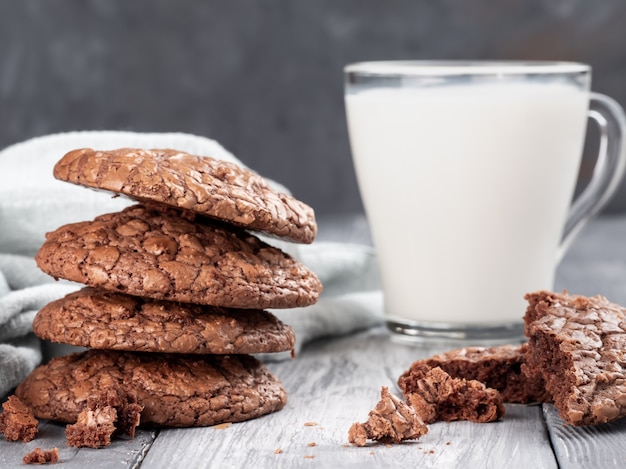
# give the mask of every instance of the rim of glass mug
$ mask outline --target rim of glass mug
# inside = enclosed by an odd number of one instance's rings
[[[344,73],[365,76],[418,76],[431,77],[438,76],[442,77],[460,75],[519,75],[586,74],[591,71],[591,66],[583,63],[562,61],[490,61],[436,60],[391,60],[387,61],[368,61],[349,64],[344,67]]]

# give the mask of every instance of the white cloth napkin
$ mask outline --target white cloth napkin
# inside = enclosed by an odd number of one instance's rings
[[[87,131],[57,134],[37,138],[11,146],[0,152],[0,397],[15,386],[42,360],[41,343],[32,335],[32,320],[37,311],[47,303],[81,287],[74,283],[54,280],[37,269],[33,257],[43,242],[46,232],[54,230],[63,224],[94,219],[97,215],[120,210],[134,202],[122,197],[113,197],[107,192],[92,190],[55,180],[51,170],[58,159],[72,149],[86,147],[109,149],[124,147],[149,148],[173,148],[199,155],[206,155],[242,164],[238,159],[213,140],[198,136],[176,133],[142,133],[111,131]],[[382,300],[374,253],[370,247],[350,244],[316,242],[306,246],[263,238],[267,242],[277,246],[299,259],[318,275],[325,288],[317,304],[309,307],[272,311],[295,329],[298,352],[306,342],[320,337],[343,334],[380,324],[382,320]],[[289,354],[263,354],[262,359],[283,359]],[[284,187],[272,182],[277,187],[285,191]]]

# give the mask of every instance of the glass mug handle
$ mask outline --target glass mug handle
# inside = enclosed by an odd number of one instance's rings
[[[597,123],[600,133],[599,154],[595,165],[592,177],[584,190],[575,200],[569,211],[564,230],[562,241],[557,252],[557,263],[561,261],[565,253],[587,222],[604,207],[618,188],[626,167],[626,147],[624,140],[626,133],[626,117],[622,108],[616,101],[609,97],[598,93],[591,93],[588,116]]]

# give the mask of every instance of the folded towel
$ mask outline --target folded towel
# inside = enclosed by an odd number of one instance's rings
[[[122,197],[112,197],[110,193],[92,190],[55,180],[52,174],[52,167],[62,155],[75,148],[88,147],[103,149],[126,147],[149,148],[174,148],[194,154],[211,156],[243,165],[238,159],[213,140],[197,136],[176,133],[158,134],[110,131],[91,131],[58,134],[37,138],[11,146],[0,152],[0,396],[5,394],[22,380],[42,359],[41,344],[32,333],[32,318],[43,305],[81,287],[74,283],[54,280],[37,269],[33,257],[43,242],[47,231],[54,230],[63,224],[93,219],[97,215],[120,210],[134,202]],[[344,334],[382,323],[382,298],[373,249],[367,246],[318,242],[304,246],[264,237],[265,242],[273,244],[299,259],[318,275],[325,287],[317,305],[272,312],[294,328],[297,338],[297,352],[307,342],[319,337]],[[262,359],[283,359],[290,354],[264,354]],[[271,181],[274,186],[286,192],[285,188]]]

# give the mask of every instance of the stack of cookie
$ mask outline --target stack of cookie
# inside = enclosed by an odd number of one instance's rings
[[[323,288],[315,275],[295,259],[249,233],[255,231],[296,242],[311,243],[317,234],[313,210],[291,196],[275,191],[262,177],[231,163],[172,150],[121,149],[112,151],[78,150],[68,153],[54,166],[55,178],[128,196],[141,202],[120,212],[99,216],[95,220],[66,225],[49,234],[36,257],[38,266],[51,276],[87,284],[85,288],[42,308],[34,322],[34,332],[43,339],[91,348],[85,352],[56,358],[35,370],[15,391],[38,417],[81,425],[105,422],[132,435],[138,422],[167,426],[203,426],[249,419],[283,408],[287,395],[279,380],[250,354],[292,350],[296,339],[292,329],[263,308],[287,308],[314,304]],[[108,443],[92,433],[95,442],[70,441],[68,430],[68,443],[98,446]]]

